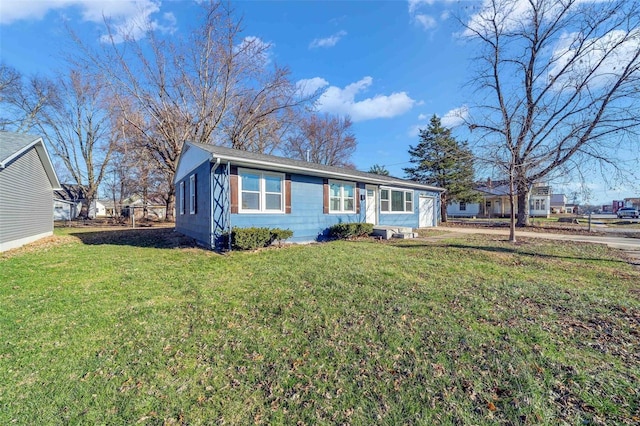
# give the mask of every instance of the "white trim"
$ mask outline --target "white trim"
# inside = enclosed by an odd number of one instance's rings
[[[27,244],[38,240],[45,237],[53,235],[52,231],[43,233],[10,241],[2,243],[0,243],[0,252],[6,251],[11,249],[20,247]]]
[[[184,181],[180,181],[179,188],[180,188],[179,201],[179,214],[184,216],[185,212],[185,200],[184,196],[185,188],[185,181],[183,180]]]
[[[365,198],[366,202],[365,207],[365,221],[368,223],[372,223],[368,221],[368,216],[370,212],[373,217],[373,224],[376,225],[378,224],[379,198],[379,190],[377,186],[373,185],[365,185]],[[373,205],[370,205],[369,191],[373,191]]]
[[[380,187],[380,202],[379,200],[381,214],[415,214],[415,191],[412,189],[405,189],[394,187],[385,187]],[[403,211],[392,211],[392,192],[394,191],[403,193]],[[382,190],[386,190],[390,191],[388,200],[389,204],[389,210],[382,210]],[[406,210],[406,193],[411,193],[411,199],[412,209],[409,211]]]
[[[357,197],[359,197],[358,188],[355,182],[349,181],[332,180],[328,180],[329,190],[329,214],[343,214],[348,213],[355,214],[357,209],[356,207]],[[340,185],[340,210],[331,210],[331,199],[336,197],[332,197],[331,192],[331,185],[333,184]],[[343,210],[345,197],[344,196],[344,185],[348,185],[353,186],[353,210]]]
[[[189,208],[190,214],[195,214],[196,212],[196,204],[197,200],[196,195],[197,197],[196,190],[197,192],[196,185],[196,176],[197,175],[193,174],[189,176]]]
[[[284,173],[244,168],[238,168],[238,213],[247,214],[285,214],[285,201],[286,181]],[[259,189],[257,192],[259,197],[259,209],[243,209],[242,204],[242,194],[243,190],[242,185],[242,173],[257,175],[259,176]],[[279,178],[281,183],[280,202],[280,209],[278,210],[272,209],[266,210],[266,197],[267,193],[265,176],[274,177]],[[246,191],[255,193],[256,191]],[[277,194],[272,192],[269,194]]]

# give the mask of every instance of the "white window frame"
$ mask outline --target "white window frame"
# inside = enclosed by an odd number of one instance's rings
[[[253,214],[285,214],[285,199],[286,195],[285,174],[276,172],[265,171],[243,168],[238,168],[238,213]],[[242,185],[242,175],[243,173],[259,175],[259,203],[260,209],[242,209],[242,194],[243,190]],[[266,197],[267,193],[265,176],[280,178],[281,184],[280,201],[281,201],[279,210],[272,209],[268,210],[266,208]]]
[[[464,201],[460,201],[459,204],[459,211],[466,211],[467,203]]]
[[[335,214],[356,213],[356,205],[358,194],[358,188],[355,182],[344,181],[334,180],[328,180],[329,190],[329,214]],[[340,192],[339,196],[340,202],[340,210],[335,210],[331,208],[331,185],[340,185]],[[344,196],[345,192],[344,189],[345,184],[353,187],[353,209],[349,210],[344,210],[344,201],[349,198]]]
[[[195,174],[191,174],[189,181],[190,185],[189,187],[190,193],[189,192],[190,198],[189,197],[190,202],[190,214],[195,214],[196,212],[196,187]]]
[[[179,211],[180,215],[184,215],[185,213],[185,200],[184,196],[185,188],[185,182],[184,180],[180,182],[180,190],[179,207]]]
[[[380,210],[381,214],[415,214],[415,192],[412,190],[388,187],[382,187],[380,190]],[[403,211],[396,211],[392,210],[393,192],[401,192],[403,195],[402,199]],[[390,197],[387,199],[382,199],[382,191],[387,190]],[[383,201],[388,202],[388,210],[383,210]],[[411,201],[407,201],[407,193],[411,193]],[[407,203],[410,203],[411,208],[409,211],[407,208]]]

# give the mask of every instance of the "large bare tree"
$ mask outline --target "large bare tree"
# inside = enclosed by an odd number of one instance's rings
[[[478,136],[478,150],[487,161],[497,167],[510,180],[512,205],[511,239],[515,241],[514,203],[517,195],[517,225],[524,226],[528,223],[530,187],[533,183],[571,172],[582,164],[595,162],[624,173],[625,163],[617,161],[615,157],[625,136],[636,131],[640,123],[638,114],[640,51],[640,6],[638,2],[625,0],[591,2],[578,0],[485,0],[481,9],[466,22],[465,35],[478,45],[480,54],[474,61],[477,67],[474,83],[482,100],[473,113],[468,125]]]
[[[4,63],[0,63],[0,129],[22,133],[37,129],[37,122],[42,111],[54,96],[55,87],[50,80],[34,77],[26,78],[14,68]]]
[[[289,80],[289,71],[273,62],[270,56],[270,45],[254,37],[242,37],[241,25],[228,4],[212,0],[201,4],[202,12],[196,19],[196,26],[185,39],[174,34],[169,37],[158,27],[150,23],[142,29],[145,36],[141,41],[139,27],[134,33],[124,34],[107,23],[109,34],[104,39],[104,49],[97,53],[85,49],[85,55],[100,72],[110,81],[124,118],[135,131],[165,177],[167,189],[167,218],[173,219],[175,203],[175,186],[173,182],[179,156],[185,141],[228,145],[240,149],[270,152],[280,142],[281,119],[308,100],[298,96],[295,85]]]
[[[352,122],[348,116],[344,117],[326,114],[320,115],[312,112],[300,121],[298,130],[293,136],[289,137],[284,150],[287,156],[325,165],[355,168],[350,159],[357,147],[357,141],[351,128]]]
[[[38,115],[37,128],[46,138],[56,157],[60,159],[69,174],[76,183],[84,188],[86,203],[83,207],[82,215],[88,215],[90,207],[98,195],[98,189],[105,175],[113,148],[114,135],[110,123],[110,104],[107,94],[105,83],[99,76],[92,75],[83,69],[71,69],[68,73],[53,80],[43,80],[42,85],[56,88]]]

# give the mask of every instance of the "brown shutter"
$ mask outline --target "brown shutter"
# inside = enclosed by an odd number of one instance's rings
[[[355,205],[356,213],[359,214],[360,212],[360,199],[361,189],[363,186],[364,185],[360,183],[356,183],[356,188],[354,198],[355,196]]]
[[[286,173],[285,178],[285,213],[290,215],[291,211],[291,175]]]
[[[329,211],[329,186],[328,179],[324,178],[326,179],[323,179],[323,213],[328,215]]]
[[[232,214],[238,213],[238,171],[237,166],[231,166],[230,171],[230,209]]]

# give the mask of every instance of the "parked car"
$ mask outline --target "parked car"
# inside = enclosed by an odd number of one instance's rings
[[[630,207],[624,207],[626,208],[622,208],[617,211],[617,217],[620,218],[629,217],[634,218],[638,218],[640,217],[640,213],[638,209]]]

